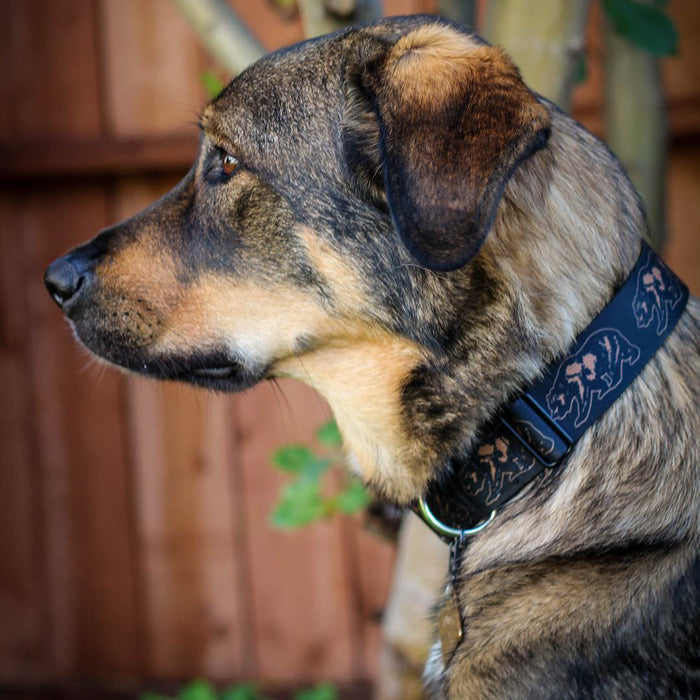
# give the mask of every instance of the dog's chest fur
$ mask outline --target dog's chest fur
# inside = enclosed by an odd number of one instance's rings
[[[696,379],[699,370],[700,304],[693,298],[675,333],[623,396],[587,434],[561,472],[547,475],[507,508],[467,549],[460,571],[460,599],[464,620],[464,639],[445,670],[439,643],[434,648],[425,675],[434,698],[622,698],[697,697],[700,687],[698,668],[700,571],[700,511],[697,506],[699,449],[698,442],[700,391]]]

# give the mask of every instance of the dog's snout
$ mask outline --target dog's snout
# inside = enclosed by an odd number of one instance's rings
[[[78,293],[83,285],[85,279],[85,275],[79,271],[73,261],[68,257],[63,257],[51,263],[47,269],[44,276],[44,282],[49,293],[59,306],[61,307]]]

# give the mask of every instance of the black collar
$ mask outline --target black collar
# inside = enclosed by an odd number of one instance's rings
[[[688,298],[688,289],[646,244],[642,243],[641,255],[625,283],[601,312],[577,338],[567,354],[547,366],[538,380],[508,405],[482,433],[483,437],[467,460],[452,462],[446,474],[431,486],[426,497],[420,499],[415,508],[428,525],[447,541],[473,534],[482,529],[495,517],[497,511],[543,471],[561,466],[579,439],[625,390],[664,342],[683,312]]]

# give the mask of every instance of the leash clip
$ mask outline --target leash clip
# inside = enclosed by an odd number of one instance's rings
[[[421,496],[418,500],[418,507],[419,513],[426,524],[439,535],[444,538],[456,538],[461,542],[464,538],[473,536],[481,531],[492,522],[496,515],[496,510],[492,510],[488,518],[487,518],[472,528],[462,529],[450,527],[441,521],[433,514],[428,505],[426,498]]]

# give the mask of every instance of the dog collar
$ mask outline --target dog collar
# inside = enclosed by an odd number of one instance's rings
[[[497,509],[510,500],[543,471],[560,466],[587,429],[616,401],[665,341],[682,314],[688,298],[688,288],[643,241],[641,254],[625,283],[588,327],[578,335],[567,355],[549,364],[539,379],[501,411],[482,433],[483,437],[466,460],[453,460],[447,475],[434,483],[414,507],[427,524],[446,540],[462,539],[483,529],[495,516]]]

